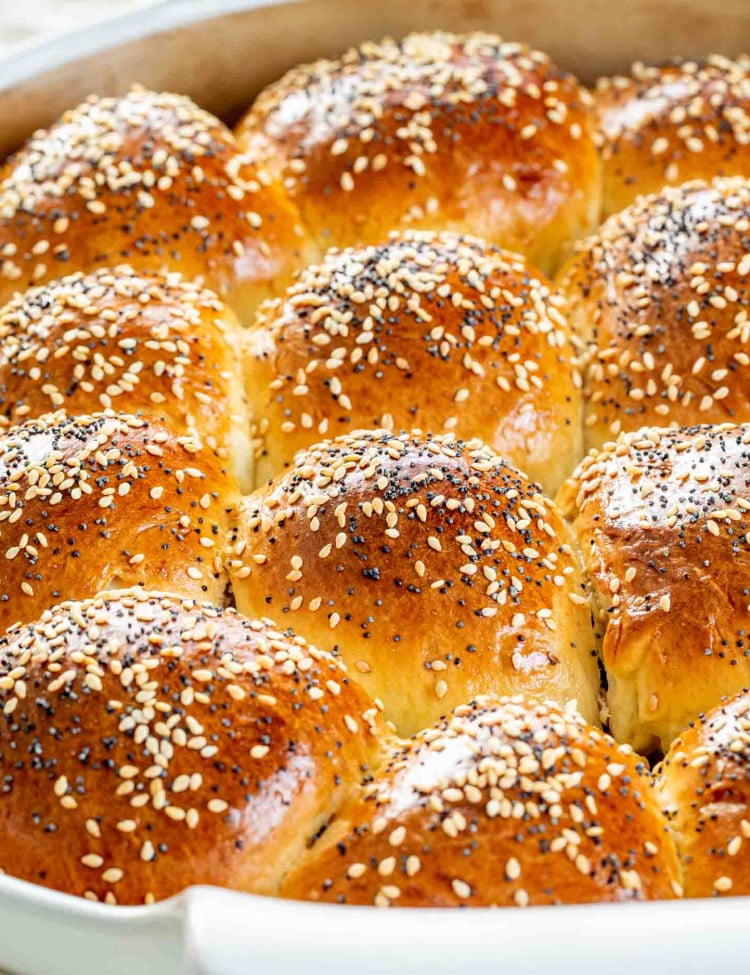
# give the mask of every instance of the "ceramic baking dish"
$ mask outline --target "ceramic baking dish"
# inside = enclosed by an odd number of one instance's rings
[[[388,972],[394,975],[488,973],[606,973],[612,975],[683,975],[721,968],[723,973],[750,972],[750,898],[515,910],[381,910],[297,904],[207,888],[192,888],[176,898],[151,907],[131,908],[96,904],[0,876],[0,970],[13,975],[122,975],[136,973],[223,975],[325,975]],[[297,61],[338,52],[352,42],[421,28],[488,29],[537,45],[585,80],[627,67],[636,57],[646,61],[718,51],[730,55],[750,49],[750,0],[378,0],[374,3],[355,0],[175,0],[22,50],[0,63],[0,156],[16,147],[31,131],[90,93],[119,94],[135,81],[184,93],[231,122],[259,89]]]

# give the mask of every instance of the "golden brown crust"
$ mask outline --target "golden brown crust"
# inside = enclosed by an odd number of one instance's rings
[[[707,714],[703,714],[674,741],[664,761],[656,771],[656,795],[671,822],[681,860],[685,895],[695,897],[750,894],[750,698],[745,690],[732,699],[724,701]]]
[[[259,448],[256,484],[292,465],[294,454],[324,437],[363,428],[420,429],[434,433],[452,432],[463,438],[478,437],[553,493],[582,456],[580,380],[573,337],[563,314],[562,301],[545,278],[519,257],[469,237],[413,231],[392,236],[388,244],[329,252],[322,264],[302,271],[285,297],[263,306],[256,326],[246,334],[246,388]]]
[[[750,684],[750,597],[750,547],[747,534],[750,529],[750,425],[706,426],[673,430],[650,428],[626,435],[585,460],[562,490],[557,500],[564,515],[573,521],[594,592],[603,633],[602,655],[609,682],[610,727],[616,738],[644,751],[661,744],[662,749],[700,713],[714,706],[722,697]]]
[[[704,183],[695,182],[643,199],[606,222],[562,272],[558,283],[567,300],[570,324],[590,342],[584,370],[584,402],[587,446],[599,447],[622,431],[635,430],[642,426],[750,420],[750,386],[747,382],[750,292],[747,282],[750,271],[750,183],[737,178]]]
[[[238,608],[249,615],[267,614],[280,625],[289,625],[319,647],[339,653],[366,690],[384,702],[386,714],[403,734],[414,732],[479,693],[525,692],[566,702],[576,698],[584,715],[595,720],[598,673],[594,659],[590,611],[569,532],[553,505],[527,478],[480,443],[375,431],[362,431],[318,445],[298,456],[295,469],[243,501],[228,562]]]
[[[238,141],[269,169],[281,172],[305,224],[323,248],[382,242],[393,229],[442,229],[473,233],[524,255],[548,273],[558,266],[573,241],[596,226],[600,200],[600,174],[589,94],[541,53],[491,34],[454,34],[435,32],[364,44],[337,59],[299,66],[263,92],[238,126]]]
[[[39,130],[0,171],[0,301],[5,302],[16,292],[68,273],[127,263],[143,271],[180,270],[187,278],[202,278],[246,320],[260,301],[283,288],[294,269],[304,263],[305,241],[294,210],[280,187],[240,155],[231,132],[216,118],[198,108],[187,97],[135,89],[122,98],[91,98],[62,116],[48,131]]]
[[[634,64],[630,76],[599,79],[593,98],[598,118],[598,136],[603,164],[603,213],[605,217],[631,204],[638,195],[656,192],[666,185],[675,185],[699,178],[711,179],[715,176],[750,176],[750,58],[741,55],[735,61],[715,54],[703,60],[682,61],[661,66]]]
[[[271,624],[179,597],[135,591],[103,594],[91,600],[60,605],[36,622],[0,639],[0,834],[0,867],[9,874],[70,893],[127,905],[167,897],[194,883],[211,883],[254,892],[273,893],[288,867],[300,857],[309,841],[379,757],[382,726],[375,706],[331,657],[275,630]]]
[[[123,266],[113,269],[101,269],[86,275],[79,273],[25,292],[0,309],[0,419],[11,425],[62,407],[71,415],[113,408],[134,414],[143,413],[166,421],[177,434],[195,433],[229,463],[240,480],[250,483],[252,458],[247,442],[248,429],[239,356],[239,325],[235,316],[213,293],[183,279],[178,275],[143,275]]]
[[[457,709],[451,717],[394,750],[388,766],[357,799],[352,801],[311,849],[310,861],[282,887],[283,896],[340,903],[409,906],[513,906],[670,898],[679,895],[678,869],[672,841],[649,786],[646,762],[572,713],[516,698],[495,702],[488,698]]]
[[[61,411],[15,427],[0,436],[0,634],[14,623],[37,619],[45,609],[65,599],[90,597],[101,590],[139,585],[222,603],[227,582],[220,553],[239,499],[238,486],[215,453],[192,438],[178,436],[159,422],[111,412],[69,418]]]

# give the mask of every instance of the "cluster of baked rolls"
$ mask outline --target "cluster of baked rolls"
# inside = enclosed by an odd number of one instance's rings
[[[587,90],[543,54],[488,34],[430,34],[372,43],[294,70],[259,95],[234,132],[184,97],[135,89],[120,98],[92,98],[31,138],[0,170],[0,869],[14,876],[107,903],[150,903],[199,882],[294,898],[384,906],[517,905],[648,899],[750,892],[750,526],[750,61],[719,58],[635,70]]]

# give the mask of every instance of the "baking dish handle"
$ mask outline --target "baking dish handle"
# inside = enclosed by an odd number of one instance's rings
[[[0,876],[0,970],[7,975],[133,975],[133,971],[157,972],[161,975],[186,975],[183,955],[185,914],[183,896],[148,907],[114,907],[89,901],[5,876]]]
[[[311,975],[345,975],[389,972],[393,975],[450,975],[471,970],[472,975],[496,975],[504,970],[519,975],[697,975],[720,968],[723,974],[746,973],[750,950],[749,897],[675,902],[499,910],[446,911],[423,909],[385,911],[286,902],[207,887],[191,888],[178,897],[149,907],[113,908],[0,876],[0,970],[10,975],[132,975],[134,969],[166,975]]]
[[[451,975],[469,971],[474,975],[495,975],[506,971],[518,975],[655,975],[701,975],[720,966],[722,972],[746,972],[750,948],[747,898],[526,909],[447,911],[424,909],[382,910],[284,902],[207,888],[193,888],[186,892],[186,964],[190,975],[345,975],[388,972],[397,975]]]

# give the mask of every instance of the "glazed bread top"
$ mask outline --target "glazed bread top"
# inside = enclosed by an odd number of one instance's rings
[[[23,423],[0,435],[0,549],[4,555],[0,582],[0,634],[13,623],[37,620],[45,609],[66,599],[93,596],[102,589],[135,586],[157,587],[222,604],[228,579],[219,556],[240,497],[237,484],[216,453],[188,436],[179,436],[161,423],[124,414],[105,413],[67,417],[63,411]]]
[[[0,171],[0,872],[107,903],[148,904],[196,883],[333,903],[418,906],[546,905],[748,893],[750,727],[750,401],[744,375],[750,364],[750,58],[682,61],[600,81],[593,95],[542,53],[492,34],[435,32],[361,44],[336,58],[300,65],[266,88],[232,131],[184,96],[135,88],[122,97],[92,97],[31,137]],[[635,751],[667,754],[654,777]]]
[[[668,816],[678,844],[686,895],[700,897],[750,894],[750,698],[746,690],[732,698],[723,701],[712,710],[701,715],[675,739],[661,766],[657,770],[656,786],[658,799]]]
[[[750,548],[747,534],[750,527],[750,424],[675,429],[649,428],[625,435],[584,461],[557,498],[563,514],[571,520],[581,546],[603,633],[602,658],[607,673],[610,729],[618,740],[630,742],[640,751],[663,748],[698,715],[750,683],[750,647],[746,638],[750,628]]]
[[[190,599],[134,590],[58,605],[35,622],[0,638],[0,754],[6,756],[0,805],[0,865],[7,874],[72,893],[123,905],[165,898],[192,884],[214,884],[270,894],[347,794],[378,760],[382,727],[376,707],[332,658],[260,621]]]
[[[0,417],[11,425],[63,407],[71,415],[115,408],[132,414],[143,413],[168,422],[175,433],[196,435],[221,455],[245,484],[251,482],[252,462],[239,356],[239,325],[233,313],[213,293],[178,275],[141,274],[123,266],[71,275],[20,294],[0,310]]]
[[[750,176],[750,58],[740,55],[735,61],[717,54],[702,60],[693,59],[657,66],[634,64],[630,75],[599,79],[594,94],[594,102],[598,118],[598,138],[603,164],[603,215],[608,216],[633,202],[636,196],[656,192],[666,185],[677,185],[693,179],[720,176]]]
[[[91,98],[63,115],[49,130],[39,130],[0,170],[0,300],[7,301],[15,291],[73,272],[127,263],[141,270],[179,270],[188,278],[200,278],[233,305],[240,316],[247,319],[257,304],[288,280],[292,269],[303,263],[304,238],[298,226],[296,211],[268,175],[249,166],[237,149],[234,138],[225,125],[184,96],[135,89],[122,98]]]
[[[599,678],[593,650],[590,609],[571,535],[555,507],[525,476],[479,442],[374,431],[362,431],[314,446],[296,458],[296,467],[242,502],[238,524],[228,550],[228,564],[238,608],[249,615],[266,614],[280,625],[292,627],[316,645],[341,655],[355,678],[385,706],[385,713],[404,735],[425,727],[452,707],[485,692],[523,691],[565,702],[575,700],[586,718],[596,721]]]
[[[670,898],[680,893],[679,874],[673,844],[650,788],[647,764],[630,749],[557,706],[512,699],[483,699],[457,708],[452,715],[393,749],[387,766],[360,795],[344,806],[331,827],[312,847],[308,861],[282,888],[285,896],[339,903],[387,906],[513,906]]]
[[[262,306],[256,327],[246,333],[245,360],[248,399],[259,447],[257,484],[293,464],[294,453],[323,438],[362,428],[419,429],[437,434],[450,431],[463,438],[478,437],[553,493],[582,456],[580,377],[577,364],[578,349],[564,315],[562,300],[545,277],[518,256],[465,236],[412,231],[394,235],[383,245],[329,251],[323,262],[300,273],[285,297]]]
[[[300,209],[303,221],[322,247],[383,242],[394,229],[443,229],[473,233],[524,255],[549,274],[560,264],[572,241],[596,226],[600,195],[600,172],[589,93],[539,51],[483,33],[461,35],[433,32],[353,47],[339,58],[296,67],[262,92],[237,129],[239,142],[265,168],[283,173],[288,192]]]
[[[686,184],[643,199],[606,221],[560,274],[559,285],[567,299],[570,323],[589,344],[584,371],[585,432],[587,445],[598,447],[618,434],[647,425],[687,424],[750,420],[750,395],[746,375],[750,360],[747,353],[750,257],[750,183],[738,178]]]

